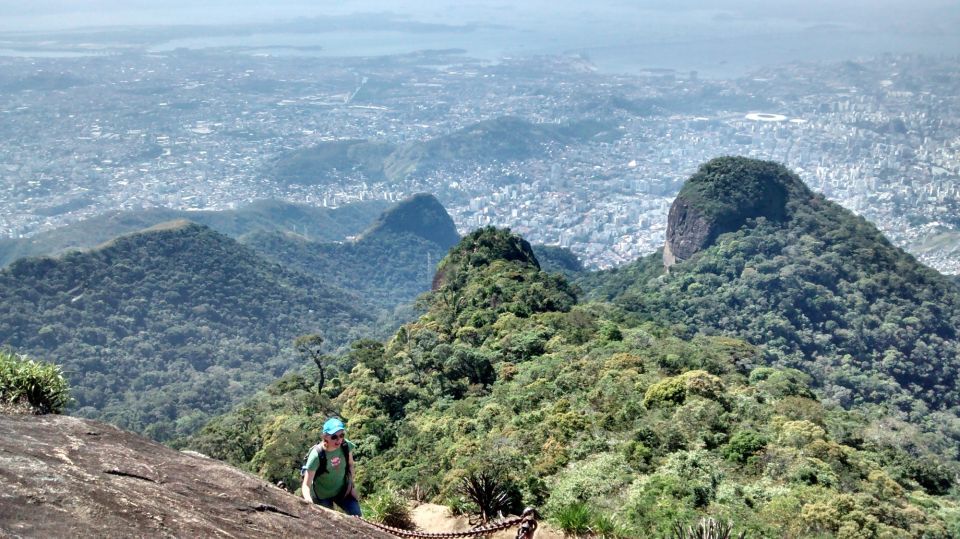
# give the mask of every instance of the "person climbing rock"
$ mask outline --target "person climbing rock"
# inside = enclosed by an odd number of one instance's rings
[[[354,448],[353,444],[345,439],[345,426],[339,418],[330,418],[323,424],[322,441],[311,448],[302,471],[303,476],[302,493],[305,500],[333,509],[335,504],[349,515],[361,516],[361,510],[353,481],[355,469],[355,465],[352,454]]]

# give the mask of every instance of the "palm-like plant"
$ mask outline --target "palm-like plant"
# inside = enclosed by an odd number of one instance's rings
[[[724,523],[708,517],[699,519],[700,520],[695,528],[688,525],[685,529],[680,521],[674,524],[674,539],[730,539],[734,537],[737,539],[745,539],[747,533],[741,532],[735,536],[733,534],[733,522]]]
[[[508,480],[501,476],[487,471],[480,471],[470,473],[461,479],[461,490],[463,495],[476,506],[478,512],[470,517],[470,525],[480,525],[488,523],[491,519],[511,509],[516,503],[514,492]]]

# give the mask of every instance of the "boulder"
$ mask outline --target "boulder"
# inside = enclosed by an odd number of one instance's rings
[[[168,537],[261,537],[308,536],[378,538],[391,537],[354,518],[309,503],[250,474],[198,454],[177,451],[143,437],[95,421],[65,416],[0,415],[0,537],[126,537],[135,536]]]

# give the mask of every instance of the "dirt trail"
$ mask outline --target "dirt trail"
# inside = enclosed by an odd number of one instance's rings
[[[433,504],[423,504],[416,507],[412,510],[413,520],[422,531],[431,532],[443,532],[450,531],[454,532],[467,531],[471,528],[466,517],[455,517],[451,516],[448,509],[444,506]],[[535,535],[535,539],[563,539],[565,535],[550,526],[544,521],[540,521]],[[516,539],[516,528],[500,532],[490,536],[494,539]]]

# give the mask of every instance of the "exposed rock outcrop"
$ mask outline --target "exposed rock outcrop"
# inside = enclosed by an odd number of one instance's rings
[[[784,221],[789,215],[788,203],[791,199],[812,197],[812,193],[798,177],[780,164],[739,157],[721,157],[705,163],[684,185],[670,209],[663,258],[664,264],[668,269],[674,264],[688,259],[711,245],[719,235],[737,230],[751,219],[762,217],[774,221]]]
[[[0,415],[0,536],[7,537],[272,537],[305,536],[377,538],[391,537],[348,516],[318,507],[244,472],[194,453],[179,452],[139,436],[99,422],[64,416]]]
[[[664,250],[664,264],[669,267],[678,261],[689,259],[692,255],[706,247],[715,235],[716,223],[712,221],[692,207],[688,200],[678,196],[671,207],[668,218],[668,225]]]

